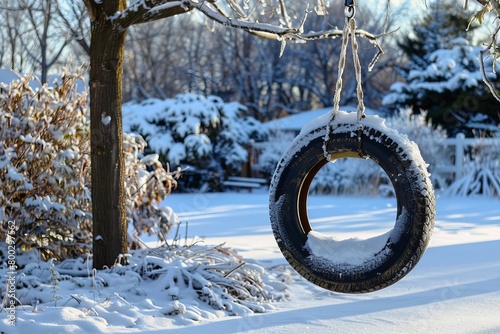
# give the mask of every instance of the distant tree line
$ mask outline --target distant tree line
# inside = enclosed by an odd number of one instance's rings
[[[206,95],[217,95],[227,101],[234,100],[247,105],[250,115],[265,121],[287,114],[331,105],[337,73],[340,39],[324,39],[306,43],[288,43],[282,55],[280,41],[262,39],[242,31],[213,26],[213,23],[200,24],[201,15],[180,15],[167,21],[156,21],[135,26],[130,29],[127,36],[123,84],[124,101],[151,98],[171,98],[178,94],[190,92]],[[50,72],[56,72],[66,65],[70,58],[73,65],[88,63],[90,36],[90,25],[83,1],[46,0],[3,0],[0,15],[0,67],[11,68],[19,72],[32,72],[40,75],[42,82],[46,81]],[[397,53],[391,51],[393,35],[389,35],[384,41],[386,54],[372,72],[364,71],[366,102],[369,107],[377,107],[393,79],[393,67],[398,61]],[[305,31],[314,30],[318,31],[336,27],[342,28],[344,21],[343,9],[331,8],[330,14],[323,16],[311,15],[306,23]],[[380,34],[384,28],[385,17],[359,5],[357,16],[361,29]],[[375,48],[366,41],[361,41],[361,61],[365,70],[376,52]],[[356,96],[354,75],[345,80],[344,103],[355,103]]]
[[[228,29],[210,23],[200,24],[204,19],[200,14],[174,16],[171,20],[155,21],[130,27],[127,37],[124,62],[123,89],[124,101],[139,101],[149,98],[172,98],[179,94],[188,93],[219,96],[226,101],[238,101],[247,107],[248,115],[264,121],[299,112],[332,105],[340,45],[340,39],[321,39],[304,43],[287,43],[283,53],[279,41],[263,39],[240,30]],[[0,0],[0,68],[10,68],[21,73],[36,73],[45,83],[49,73],[58,72],[70,62],[74,65],[88,64],[90,48],[90,25],[87,11],[82,1],[48,0]],[[428,56],[435,50],[447,47],[447,40],[460,36],[471,39],[474,34],[464,32],[474,11],[464,11],[463,4],[452,1],[429,2],[426,15],[413,21],[413,32],[404,34],[387,34],[383,40],[384,54],[372,72],[366,69],[376,51],[370,43],[361,39],[360,53],[363,70],[363,86],[367,108],[381,108],[381,102],[390,90],[391,84],[397,81],[409,82],[409,73],[417,66],[429,66]],[[391,14],[387,22],[381,5],[374,7],[357,5],[358,27],[374,33],[390,32],[398,29],[400,24],[392,20],[409,14],[404,7]],[[456,122],[443,121],[443,114],[450,114],[446,105],[458,105],[453,92],[438,93],[425,96],[426,102],[416,93],[393,107],[400,108],[411,104],[417,112],[422,108],[436,109],[435,101],[440,101],[444,107],[427,115],[448,127],[456,126]],[[319,31],[334,27],[343,28],[344,11],[332,6],[326,15],[309,15],[304,31]],[[356,84],[354,75],[347,75],[344,81],[342,104],[356,104]],[[466,92],[481,96],[482,109],[496,110],[492,98],[485,97],[487,89]],[[257,13],[273,23],[274,18],[263,12]],[[300,14],[300,3],[289,8]],[[352,69],[348,59],[347,70]]]

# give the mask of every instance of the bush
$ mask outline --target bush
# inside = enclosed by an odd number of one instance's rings
[[[124,133],[124,140],[126,191],[126,199],[127,217],[134,228],[132,233],[129,236],[129,242],[132,248],[137,249],[142,247],[139,238],[143,231],[151,235],[156,235],[161,241],[165,241],[165,239],[174,224],[178,224],[179,221],[177,216],[170,207],[160,207],[155,204],[160,203],[177,185],[176,179],[181,175],[179,170],[172,172],[165,170],[159,161],[157,154],[152,154],[141,157],[147,144],[141,136],[136,134],[130,134]]]
[[[246,147],[252,139],[256,140],[260,139],[266,135],[260,122],[251,117],[245,117],[246,107],[236,102],[226,103],[216,96],[204,97],[200,95],[190,93],[178,95],[174,98],[165,100],[149,99],[139,103],[131,102],[124,105],[124,129],[144,136],[152,152],[159,154],[162,161],[167,162],[172,166],[192,166],[203,182],[208,182],[213,175],[221,175],[225,173],[237,173],[241,170],[241,166],[248,161],[248,153]]]
[[[386,185],[389,180],[386,176],[384,179],[385,172],[374,162],[370,160],[347,158],[343,158],[327,164],[318,172],[311,185],[310,192],[314,194],[351,195],[374,195],[379,194],[379,186]],[[383,195],[391,195],[391,193],[384,192]]]
[[[61,82],[57,87],[51,88],[44,86],[38,91],[34,91],[29,85],[30,78],[26,77],[7,86],[1,86],[0,103],[0,212],[0,218],[4,223],[8,220],[15,221],[18,227],[16,245],[20,248],[38,248],[46,257],[73,257],[89,251],[91,247],[91,216],[90,211],[91,201],[89,187],[90,174],[89,153],[89,126],[87,118],[87,95],[77,94],[73,89],[74,77],[64,75]],[[0,234],[2,240],[5,236],[5,230],[3,225]]]
[[[446,149],[445,142],[447,138],[447,132],[440,126],[435,126],[427,119],[427,111],[421,111],[417,114],[413,112],[412,108],[409,107],[404,109],[400,109],[394,113],[391,117],[387,118],[386,123],[388,127],[395,129],[399,132],[407,135],[409,139],[415,142],[418,146],[424,160],[429,166],[430,173],[440,166],[447,165],[451,162],[451,155]]]
[[[178,315],[182,318],[199,321],[224,315],[231,316],[236,315],[240,316],[266,312],[272,308],[271,302],[288,299],[287,286],[273,274],[257,264],[245,262],[235,250],[222,245],[214,246],[203,245],[198,241],[192,244],[181,245],[179,240],[170,240],[163,247],[131,251],[129,258],[130,264],[126,266],[119,265],[92,272],[92,265],[85,259],[68,259],[60,263],[53,261],[40,261],[37,250],[24,252],[17,257],[17,261],[21,267],[16,278],[16,301],[23,305],[33,305],[33,311],[50,306],[64,306],[82,310],[98,308],[104,313],[104,319],[108,313],[116,320],[117,306],[137,308],[144,308],[144,300],[150,306],[155,308],[158,315]],[[6,287],[9,269],[0,268],[0,284]],[[7,262],[7,246],[0,244],[0,262]],[[291,279],[286,273],[279,278]],[[127,319],[131,314],[120,312]]]
[[[262,150],[258,156],[258,168],[260,172],[262,177],[268,178],[270,179],[274,173],[277,165],[283,154],[286,152],[287,148],[295,137],[291,134],[283,132],[279,130],[271,130],[269,133],[268,141],[262,146]]]
[[[42,86],[37,92],[29,86],[31,78],[27,77],[17,81],[8,86],[1,84],[0,89],[0,207],[0,240],[5,240],[7,221],[14,221],[17,227],[16,244],[19,250],[37,248],[43,257],[61,259],[75,257],[91,251],[92,243],[89,124],[86,93],[77,93],[74,86],[77,76],[64,74],[54,87]],[[138,160],[145,144],[138,136],[126,136],[127,177],[127,197],[128,217],[138,235],[143,231],[167,233],[172,223],[178,221],[170,209],[155,207],[154,202],[163,199],[175,184],[172,174],[166,173],[153,157]],[[146,170],[146,162],[150,162],[156,168],[151,173]]]

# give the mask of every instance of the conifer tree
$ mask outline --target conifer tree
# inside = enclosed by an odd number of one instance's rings
[[[457,132],[464,132],[472,136],[472,124],[478,121],[493,125],[499,123],[498,104],[482,81],[482,75],[479,62],[479,54],[483,46],[471,46],[472,34],[472,29],[466,30],[470,15],[455,3],[449,1],[444,3],[440,2],[433,2],[423,18],[414,23],[413,33],[402,40],[399,45],[409,61],[400,69],[400,73],[407,83],[398,82],[392,85],[390,91],[383,101],[384,105],[398,109],[411,106],[416,114],[422,110],[428,111],[428,116],[434,124],[440,124],[452,135]],[[498,83],[498,79],[494,74],[490,74],[492,80]]]

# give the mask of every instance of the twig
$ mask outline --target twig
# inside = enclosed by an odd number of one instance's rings
[[[245,262],[244,262],[240,264],[228,272],[224,274],[225,279],[227,277],[240,268],[246,264]]]
[[[499,33],[500,29],[500,25],[498,25],[495,31],[492,36],[491,41],[487,48],[481,51],[480,52],[480,68],[483,78],[483,80],[486,85],[496,100],[500,102],[500,96],[496,89],[494,85],[488,77],[485,70],[485,66],[484,62],[485,58],[485,54],[495,47],[497,34]],[[492,67],[494,68],[494,64],[496,60],[496,58],[494,58]]]

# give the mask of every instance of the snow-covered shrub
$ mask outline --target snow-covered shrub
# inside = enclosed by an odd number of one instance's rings
[[[172,172],[166,171],[158,160],[159,156],[155,154],[143,156],[143,152],[147,145],[145,141],[140,135],[124,133],[124,146],[126,185],[126,199],[127,217],[134,228],[133,233],[129,235],[129,241],[132,248],[142,248],[138,238],[144,231],[149,235],[157,235],[161,241],[164,241],[173,225],[179,223],[178,217],[169,206],[160,207],[156,204],[161,202],[177,185],[176,179],[181,175],[179,170]]]
[[[372,161],[363,159],[343,158],[327,164],[319,171],[314,178],[310,187],[310,194],[317,194],[349,195],[356,194],[371,195],[380,193],[378,189],[380,185],[385,184],[382,178],[384,174],[383,170]],[[263,175],[267,177],[272,176],[281,157],[295,137],[291,134],[277,130],[270,131],[269,140],[263,146],[262,152],[258,158],[259,169]]]
[[[77,94],[73,89],[74,77],[64,75],[59,86],[52,88],[44,86],[37,92],[29,86],[30,78],[26,77],[13,83],[9,86],[1,85],[0,93],[0,222],[15,221],[17,228],[16,243],[20,249],[39,248],[45,257],[58,257],[77,256],[91,249],[90,192],[88,186],[90,175],[89,152],[89,126],[87,116],[87,94]],[[0,234],[1,241],[5,238],[5,229],[3,225]]]
[[[243,117],[246,107],[236,102],[226,103],[218,97],[214,96],[205,97],[195,94],[189,93],[178,95],[172,99],[161,100],[155,99],[149,99],[139,103],[131,102],[123,105],[125,131],[129,131],[141,134],[148,141],[150,151],[160,154],[171,166],[190,165],[203,169],[210,167],[217,171],[231,170],[239,171],[242,164],[248,161],[248,154],[245,147],[252,138],[256,140],[265,135],[264,129],[260,122],[251,117]]]
[[[489,165],[482,164],[478,162],[472,162],[468,165],[466,174],[462,177],[451,184],[449,188],[448,187],[442,195],[449,196],[460,196],[464,197],[471,196],[500,197],[500,164],[496,161],[489,161]]]
[[[348,158],[343,158],[326,164],[317,174],[311,183],[310,192],[314,194],[352,195],[374,195],[379,194],[379,187],[385,183],[383,177],[385,173],[376,163],[371,160]],[[383,195],[391,195],[386,193]]]
[[[223,315],[246,315],[265,312],[271,308],[270,302],[287,298],[286,285],[273,278],[259,265],[245,262],[233,249],[221,246],[209,246],[200,244],[200,239],[189,245],[180,245],[180,241],[170,240],[161,248],[131,251],[129,265],[123,266],[118,264],[110,268],[93,272],[91,261],[87,258],[69,259],[59,263],[39,261],[38,251],[27,251],[18,256],[18,261],[21,267],[16,278],[16,298],[24,305],[33,305],[40,308],[57,303],[78,308],[97,308],[103,305],[102,301],[106,300],[111,312],[117,306],[111,301],[118,296],[118,302],[123,301],[130,307],[143,307],[149,303],[148,309],[157,310],[157,317],[177,315],[192,320],[200,320]],[[0,284],[5,287],[8,269],[0,268]],[[0,245],[0,262],[6,261],[7,253],[5,245]],[[53,288],[58,284],[64,289]]]
[[[355,159],[350,158],[337,160],[333,163],[327,163],[318,173],[310,186],[313,193],[347,194],[380,195],[386,196],[393,195],[393,189],[387,176],[381,167],[371,160]],[[429,165],[429,169],[432,173],[437,167],[450,162],[451,157],[445,146],[445,141],[447,137],[446,131],[439,126],[435,126],[427,119],[425,110],[418,114],[413,113],[411,108],[399,110],[385,120],[388,127],[396,130],[400,133],[406,135],[419,146],[422,156]],[[437,173],[434,177],[438,177]]]
[[[383,171],[374,162],[361,159],[339,159],[334,162],[326,164],[316,175],[312,182],[310,189],[310,194],[332,194],[337,195],[360,194],[376,194],[378,186],[380,182],[380,175]],[[280,159],[294,138],[292,134],[273,129],[270,133],[268,140],[265,144],[261,153],[258,158],[259,171],[266,177],[272,176]]]
[[[310,189],[311,193],[322,194],[350,195],[355,194],[371,195],[380,194],[385,196],[393,194],[392,186],[384,171],[374,162],[370,160],[347,158],[343,158],[331,163],[327,163],[317,174],[313,180]],[[397,130],[402,134],[406,134],[409,138],[417,143],[424,159],[429,165],[431,171],[439,166],[450,162],[451,157],[445,147],[446,132],[441,127],[432,125],[426,118],[426,113],[415,114],[408,108],[399,110],[386,120],[387,126]],[[260,169],[272,174],[281,156],[293,138],[289,137],[278,131],[270,136],[270,140],[259,157],[259,163]]]
[[[287,133],[277,130],[270,130],[269,133],[268,139],[262,147],[262,150],[258,156],[258,168],[263,177],[269,178],[273,175],[277,165],[282,156],[286,151],[287,148],[295,137],[291,134]]]
[[[385,120],[388,127],[395,129],[400,133],[407,135],[409,139],[415,142],[418,146],[424,160],[429,166],[428,168],[431,173],[440,166],[449,165],[452,159],[451,154],[446,148],[445,142],[447,138],[447,133],[440,125],[436,126],[432,125],[431,121],[427,119],[427,111],[422,111],[416,115],[411,108],[408,107],[397,111],[390,117]]]
[[[446,145],[447,133],[440,125],[434,126],[431,121],[427,119],[427,111],[420,111],[420,113],[415,113],[409,106],[398,110],[386,119],[386,124],[391,128],[396,129],[399,133],[407,135],[409,139],[415,142],[418,146],[421,154],[424,160],[428,165],[428,170],[431,174],[431,179],[435,188],[443,190],[450,181],[437,172],[440,167],[447,166],[453,163],[453,153]]]
[[[0,89],[0,221],[4,223],[0,228],[0,240],[5,240],[7,221],[14,221],[17,228],[16,235],[17,248],[22,250],[35,248],[40,250],[43,257],[61,259],[78,256],[91,251],[92,241],[89,123],[86,93],[81,94],[74,91],[76,76],[63,75],[60,82],[54,87],[43,86],[35,92],[30,86],[31,78],[27,77],[7,85],[1,84]],[[135,228],[135,235],[144,231],[166,235],[171,225],[177,221],[175,214],[168,208],[158,208],[154,203],[164,198],[175,184],[172,174],[165,171],[155,157],[145,157],[139,160],[146,143],[138,135],[125,136],[126,178],[128,218]],[[154,170],[150,172],[146,170],[146,165],[153,165]]]

